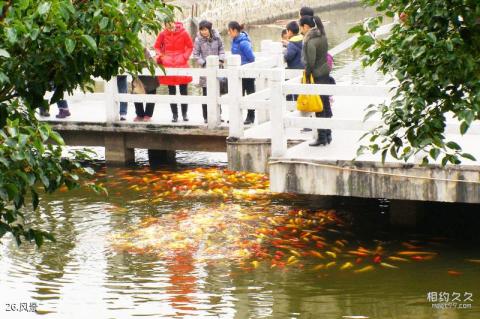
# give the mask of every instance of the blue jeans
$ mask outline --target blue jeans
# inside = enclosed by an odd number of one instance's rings
[[[125,75],[119,75],[121,76],[117,76],[117,84],[118,92],[121,93],[128,93],[127,76]],[[128,104],[127,102],[120,102],[120,115],[125,115],[127,114],[127,110]]]
[[[60,109],[68,109],[68,104],[66,100],[61,100],[57,102],[57,107]]]

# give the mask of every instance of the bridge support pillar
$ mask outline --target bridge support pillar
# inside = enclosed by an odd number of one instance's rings
[[[390,221],[391,225],[395,226],[406,227],[413,227],[417,226],[421,216],[422,210],[422,203],[414,201],[402,200],[392,200],[390,203]]]
[[[166,164],[175,164],[176,162],[176,151],[172,150],[153,150],[149,149],[148,152],[148,156],[150,165],[153,166],[161,165]]]
[[[126,143],[125,135],[120,133],[114,133],[112,134],[108,134],[104,136],[105,142],[105,159],[108,164],[124,165],[132,163],[135,161],[134,149],[130,148],[127,148]]]

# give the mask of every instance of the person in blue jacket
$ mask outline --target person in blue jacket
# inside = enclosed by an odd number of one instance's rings
[[[284,57],[287,64],[287,69],[304,69],[305,65],[302,61],[303,35],[299,34],[300,31],[298,23],[295,21],[291,21],[286,25],[287,35],[289,39],[286,49],[284,53]]]
[[[251,41],[247,33],[243,29],[243,25],[241,25],[236,21],[231,21],[228,25],[228,33],[232,40],[231,53],[235,55],[240,55],[242,65],[249,63],[255,62],[255,55],[254,55]],[[247,94],[251,94],[255,92],[255,78],[242,78],[242,89],[243,95]],[[253,124],[255,119],[255,109],[248,109],[247,117],[244,123],[246,125]]]

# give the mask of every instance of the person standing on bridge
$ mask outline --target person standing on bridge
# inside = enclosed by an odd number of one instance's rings
[[[304,36],[304,40],[302,52],[302,59],[305,65],[305,73],[307,80],[312,76],[315,84],[330,84],[330,68],[327,61],[328,47],[328,42],[323,24],[318,16],[303,16],[299,22],[300,28]],[[329,144],[332,140],[331,129],[318,129],[318,134],[317,138],[314,142],[309,144],[311,146],[316,146]],[[323,117],[327,118],[332,117],[332,113],[330,103],[329,95],[321,95],[323,106],[323,111],[315,113],[317,117]]]
[[[181,22],[167,22],[165,25],[165,30],[159,33],[159,34],[154,45],[157,55],[157,63],[167,68],[189,68],[189,59],[192,53],[193,47],[192,40]],[[176,95],[176,87],[178,84],[181,95],[187,95],[188,85],[192,80],[192,76],[158,76],[159,83],[168,86],[169,95]],[[171,103],[172,118],[172,122],[178,122],[178,109],[176,103]],[[183,121],[188,121],[187,111],[188,109],[188,104],[182,102],[181,107]]]
[[[219,57],[220,65],[222,66],[225,60],[224,44],[218,32],[212,28],[213,26],[210,21],[202,20],[199,24],[199,32],[195,39],[194,45],[193,56],[198,64],[202,68],[206,67],[206,60],[208,56],[215,55]],[[202,76],[200,79],[200,84],[204,96],[207,96],[207,82],[206,77]],[[207,123],[207,104],[202,104],[202,107],[204,122]]]
[[[228,25],[228,33],[232,40],[231,53],[235,55],[241,55],[241,64],[243,65],[249,63],[255,62],[255,57],[252,46],[251,41],[247,33],[243,30],[244,26],[239,24],[237,21],[231,21]],[[255,78],[242,78],[242,89],[243,95],[247,94],[251,94],[255,92]],[[247,117],[244,123],[246,125],[253,124],[255,119],[255,109],[248,109]]]
[[[295,21],[291,21],[286,25],[287,35],[288,40],[284,54],[284,58],[287,65],[287,69],[304,69],[304,64],[302,60],[303,36],[298,32],[300,32],[298,23]],[[286,96],[288,101],[297,101],[298,95],[294,94],[290,94]]]
[[[299,17],[300,19],[305,16],[314,16],[314,10],[310,7],[305,6],[301,8],[299,12]]]

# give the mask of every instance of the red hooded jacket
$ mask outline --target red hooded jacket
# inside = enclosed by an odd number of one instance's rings
[[[188,62],[193,49],[193,44],[191,38],[184,28],[182,22],[175,22],[175,26],[174,30],[168,30],[166,29],[159,34],[154,45],[157,55],[157,63],[164,66],[166,68],[189,68]],[[159,76],[158,79],[160,84],[169,85],[174,85],[187,84],[192,81],[192,77],[188,76]]]

